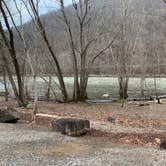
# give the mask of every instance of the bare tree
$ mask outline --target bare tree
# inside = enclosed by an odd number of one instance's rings
[[[131,76],[133,67],[132,69],[133,58],[135,54],[136,47],[138,34],[139,34],[139,28],[137,20],[138,20],[136,13],[134,13],[130,7],[130,2],[126,1],[120,1],[121,5],[121,11],[116,17],[118,24],[119,29],[120,27],[120,31],[117,39],[113,46],[111,47],[110,52],[111,56],[113,56],[113,60],[116,65],[115,65],[118,76],[119,88],[119,95],[120,99],[124,99],[123,100],[128,98],[128,87],[129,77]]]
[[[26,106],[27,104],[27,102],[24,95],[24,88],[22,76],[21,70],[21,66],[20,66],[18,58],[16,54],[14,39],[14,37],[12,29],[9,22],[9,18],[11,15],[8,17],[7,13],[8,11],[7,5],[4,0],[0,1],[0,10],[2,17],[4,21],[4,23],[7,29],[7,33],[2,24],[2,21],[0,21],[0,32],[1,36],[6,48],[7,48],[10,56],[12,60],[12,63],[14,67],[17,80],[17,87],[14,80],[14,79],[12,75],[14,73],[12,73],[10,68],[8,65],[8,60],[6,56],[5,55],[1,55],[3,56],[3,59],[6,64],[6,69],[8,73],[11,84],[19,106]]]
[[[24,1],[23,1],[29,14],[31,15],[33,20],[36,22],[37,28],[38,28],[43,39],[49,51],[49,52],[53,59],[57,70],[57,74],[56,74],[58,78],[62,94],[63,98],[63,99],[66,103],[68,100],[68,96],[66,88],[63,77],[62,71],[60,65],[56,56],[56,52],[55,54],[54,52],[49,41],[44,27],[39,15],[38,10],[38,5],[39,1],[38,0],[34,1],[33,0],[29,0],[29,6],[30,4],[31,11],[29,11],[28,7]],[[29,13],[31,13],[32,10],[33,16]]]
[[[71,58],[73,66],[74,78],[74,85],[73,100],[76,101],[85,101],[87,97],[87,93],[86,89],[87,89],[88,78],[91,71],[91,68],[96,60],[98,58],[110,48],[114,41],[117,35],[114,36],[112,40],[107,43],[106,45],[101,48],[99,47],[100,40],[104,41],[103,39],[109,32],[103,32],[99,30],[95,33],[93,32],[93,28],[99,29],[96,27],[94,27],[98,17],[96,15],[92,18],[92,13],[94,14],[92,9],[93,5],[93,1],[89,0],[79,0],[78,2],[74,0],[72,2],[73,10],[72,10],[74,17],[75,22],[74,23],[74,27],[72,26],[73,22],[70,20],[69,15],[64,5],[64,1],[62,0],[57,0],[60,4],[61,12],[62,13],[61,20],[64,24],[64,28],[67,38],[68,44],[71,54]],[[92,49],[96,47],[100,48],[96,52]],[[92,19],[95,19],[96,19],[95,21]],[[80,81],[79,79],[80,76]]]

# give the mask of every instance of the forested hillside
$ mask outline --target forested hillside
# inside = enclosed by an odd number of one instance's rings
[[[155,0],[132,0],[128,1],[116,0],[106,0],[102,1],[98,0],[93,0],[90,13],[91,17],[89,33],[92,38],[100,34],[101,38],[98,38],[97,43],[90,48],[91,54],[95,54],[103,46],[117,35],[116,40],[113,44],[112,47],[103,52],[95,61],[94,65],[91,66],[93,74],[117,74],[117,64],[122,65],[121,62],[125,56],[125,64],[127,69],[130,74],[139,74],[143,72],[147,74],[161,73],[165,74],[165,50],[166,18],[164,4],[162,0],[157,1]],[[64,74],[72,74],[72,68],[70,52],[66,34],[64,29],[64,25],[60,11],[53,11],[49,13],[41,16],[42,21],[52,47],[56,52],[57,57],[60,61]],[[31,52],[31,56],[34,56],[35,62],[33,63],[40,62],[40,65],[35,69],[40,73],[54,72],[51,66],[46,64],[46,60],[50,64],[45,55],[49,53],[38,31],[35,27],[32,21],[23,25],[26,36],[26,41]],[[75,45],[79,47],[78,43],[79,31],[79,26],[76,20],[76,14],[72,5],[66,8],[74,36]],[[16,39],[19,52],[20,44],[19,39],[17,35]],[[145,60],[149,62],[146,66],[144,64]],[[126,55],[122,57],[122,53]],[[126,16],[123,15],[126,11]],[[126,49],[125,54],[123,49]],[[121,37],[123,32],[123,38]],[[89,57],[93,55],[89,55]]]

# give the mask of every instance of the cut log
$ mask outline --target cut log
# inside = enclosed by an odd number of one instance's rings
[[[15,109],[7,107],[1,107],[0,110],[0,123],[15,123],[19,120],[19,116],[17,111]]]
[[[52,130],[58,132],[62,133],[60,134],[65,134],[69,136],[79,137],[80,136],[85,135],[90,128],[90,122],[88,120],[78,119],[73,119],[69,118],[65,119],[64,118],[62,119],[55,119],[51,122],[52,126]]]

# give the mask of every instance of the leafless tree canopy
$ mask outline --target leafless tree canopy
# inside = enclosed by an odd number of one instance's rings
[[[140,76],[144,80],[145,76],[149,75],[154,77],[162,74],[166,75],[166,59],[165,55],[166,33],[166,11],[165,0],[158,1],[154,0],[87,0],[71,1],[71,5],[66,7],[63,0],[54,1],[56,7],[45,15],[41,15],[39,6],[41,2],[38,0],[16,0],[8,1],[0,0],[0,47],[1,51],[0,58],[0,74],[4,76],[4,72],[8,76],[18,102],[21,107],[27,105],[26,96],[26,92],[25,79],[28,74],[33,77],[46,75],[48,76],[53,75],[57,76],[59,83],[59,87],[65,102],[70,100],[64,80],[64,76],[74,76],[74,87],[72,100],[77,101],[84,100],[88,97],[86,92],[89,75],[93,74],[100,75],[116,75],[119,79],[119,94],[121,98],[127,98],[128,81],[131,76]],[[24,23],[25,12],[29,15],[31,21]]]

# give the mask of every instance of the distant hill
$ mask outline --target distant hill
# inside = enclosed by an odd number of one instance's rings
[[[155,33],[156,33],[159,39],[164,37],[159,29],[159,28],[165,26],[164,19],[166,23],[165,15],[166,7],[162,0],[126,0],[126,2],[130,2],[129,9],[134,11],[139,17],[142,15],[144,16],[143,31],[148,35],[152,27],[156,29]],[[64,69],[64,72],[72,72],[70,67],[70,69],[65,66],[71,66],[70,58],[65,34],[63,30],[63,23],[59,21],[57,15],[60,16],[60,11],[52,12],[41,16],[41,18],[45,27],[49,40],[57,54],[58,57],[61,61],[62,68]],[[99,15],[96,20],[94,19],[96,14],[100,15],[105,11],[103,10],[108,10],[108,14],[110,6],[110,15],[105,20],[108,27],[114,27],[117,17],[112,17],[115,15],[118,16],[121,10],[123,10],[122,5],[123,7],[125,0],[93,0],[92,15],[92,24],[95,25],[93,31],[97,31],[97,27],[100,17]],[[36,58],[38,58],[41,63],[46,60],[43,55],[49,54],[41,37],[39,33],[35,28],[32,22],[27,22],[29,23],[24,24],[24,29],[27,43],[32,55],[37,54]],[[66,7],[67,13],[73,27],[73,34],[77,34],[75,25],[75,19],[73,16],[73,11],[72,6]],[[107,66],[112,65],[109,63],[108,65],[108,59],[104,57],[97,61],[99,67],[104,64]],[[18,37],[16,31],[15,34],[16,45],[19,52],[21,51],[21,43]],[[142,41],[145,36],[144,32],[142,36],[141,35]],[[48,66],[46,72],[51,70]],[[107,70],[102,72],[107,73]],[[75,37],[77,42],[77,35]],[[149,36],[147,35],[146,38]]]

